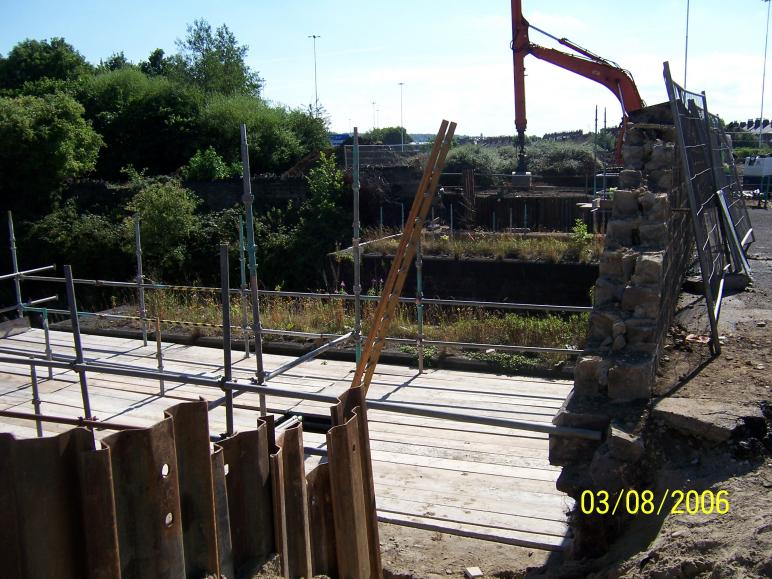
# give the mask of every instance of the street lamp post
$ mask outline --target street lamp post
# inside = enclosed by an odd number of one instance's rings
[[[377,129],[376,109],[376,103],[377,102],[373,101],[371,102],[373,109],[373,129]]]
[[[689,24],[690,0],[687,0],[686,26],[685,41],[685,50],[684,73],[684,88],[686,88],[687,71],[688,53],[688,46]]]
[[[404,139],[405,133],[403,121],[403,90],[404,82],[399,82],[400,90],[400,122],[401,144],[401,151],[404,151]]]
[[[762,81],[761,106],[759,132],[759,147],[760,153],[763,143],[763,122],[764,98],[765,86],[766,66],[768,42],[770,10],[770,0],[761,0],[767,3],[767,14],[766,27],[765,40],[764,63]]]
[[[319,105],[318,96],[317,73],[317,62],[316,43],[316,39],[322,37],[319,35],[310,35],[307,37],[313,39],[314,65],[314,77],[315,99],[315,114],[318,114]]]

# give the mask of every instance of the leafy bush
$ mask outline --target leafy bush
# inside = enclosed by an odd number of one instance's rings
[[[94,169],[102,142],[101,138],[83,118],[83,107],[71,97],[63,94],[49,94],[41,97],[27,96],[0,99],[0,188],[8,205],[17,208],[32,208],[40,199],[40,195],[47,195],[66,179],[83,175]]]
[[[75,201],[71,199],[32,224],[24,236],[25,253],[34,255],[37,264],[47,264],[54,263],[60,266],[67,264],[71,265],[77,277],[111,278],[122,279],[130,268],[131,254],[122,248],[123,234],[119,225],[102,215],[78,212]]]
[[[238,174],[241,169],[240,163],[235,163],[230,165],[226,164],[222,157],[210,146],[204,151],[198,150],[185,167],[182,168],[181,174],[182,178],[188,180],[209,181],[213,181],[226,179]]]
[[[203,102],[203,95],[197,90],[162,77],[148,77],[136,68],[126,67],[99,75],[85,81],[78,97],[83,102],[87,117],[105,140],[107,147],[99,159],[98,170],[104,178],[117,178],[122,167],[130,164],[140,169],[148,169],[151,174],[170,173],[186,163],[196,150],[196,124]]]
[[[542,140],[527,147],[529,170],[536,174],[558,176],[581,175],[592,175],[598,169],[594,161],[591,146],[582,144],[566,143],[560,143]]]
[[[201,147],[211,145],[227,159],[238,159],[240,154],[239,126],[242,122],[247,126],[251,165],[253,173],[276,173],[286,170],[307,154],[326,146],[326,128],[323,119],[316,118],[300,110],[290,110],[283,107],[272,107],[253,97],[241,95],[232,96],[212,95],[200,115],[197,141]]]
[[[138,214],[140,218],[143,253],[152,265],[149,271],[162,277],[172,275],[179,279],[186,278],[188,259],[187,244],[200,229],[201,222],[196,210],[201,200],[177,181],[148,181],[133,198],[126,209],[131,212]],[[125,227],[132,232],[127,234],[128,238],[133,239],[133,220],[127,220]]]

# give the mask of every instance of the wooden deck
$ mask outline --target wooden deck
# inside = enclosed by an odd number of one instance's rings
[[[554,550],[566,546],[566,513],[573,501],[554,488],[559,469],[548,464],[548,435],[375,411],[370,411],[370,434],[378,510],[380,516],[451,533],[463,533],[507,543]],[[367,398],[417,404],[436,409],[474,412],[483,415],[549,423],[570,391],[571,382],[430,369],[419,375],[416,369],[380,364]],[[88,373],[91,411],[100,419],[146,427],[162,418],[164,409],[182,400],[219,398],[221,390],[186,384],[166,384],[166,396],[160,398],[158,381]],[[349,386],[355,365],[349,362],[311,360],[270,381],[270,385],[308,392],[337,395]],[[72,371],[54,370],[54,378],[50,381],[44,368],[37,369],[43,414],[73,417],[83,416],[79,380]],[[142,341],[83,335],[86,359],[156,369],[154,342],[143,348]],[[222,371],[222,350],[165,343],[163,349],[165,370],[218,376]],[[14,364],[0,365],[0,409],[33,412],[28,367]],[[44,351],[43,332],[34,329],[0,340],[1,354]],[[255,428],[257,394],[244,394],[236,399],[235,428]],[[329,415],[328,404],[269,397],[268,408],[275,412],[295,410]],[[35,422],[0,418],[0,430],[21,437],[35,437]],[[234,351],[234,378],[247,380],[255,371],[255,359]],[[50,332],[54,353],[75,356],[71,333]],[[210,412],[210,430],[215,434],[225,431],[225,415],[222,407]],[[305,445],[324,449],[324,435],[305,432]],[[284,356],[265,355],[265,367],[270,371],[291,359]],[[68,426],[44,423],[45,434],[63,432]],[[308,456],[309,465],[320,459]],[[98,438],[110,432],[95,432]]]

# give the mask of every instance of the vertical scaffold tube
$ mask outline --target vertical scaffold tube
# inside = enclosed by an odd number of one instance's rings
[[[244,342],[244,357],[248,359],[250,350],[249,345],[248,320],[247,289],[246,262],[246,252],[244,234],[244,221],[242,215],[239,218],[239,250],[240,272],[240,297],[242,313],[242,331]]]
[[[17,314],[20,320],[23,316],[23,312],[20,282],[17,251],[13,220],[11,211],[8,211],[8,223],[11,258],[13,273],[18,274],[14,276],[14,284]]]
[[[147,330],[146,317],[145,296],[143,284],[144,279],[143,274],[140,223],[140,216],[137,214],[134,221],[135,229],[135,249],[137,269],[136,277],[139,305],[139,315],[141,319],[141,326],[143,345],[147,347]]]
[[[229,383],[232,379],[231,334],[230,297],[229,274],[229,265],[228,244],[220,244],[221,285],[222,316],[223,332],[223,380]],[[225,389],[225,395],[226,417],[226,429],[228,437],[233,435],[234,430],[233,407],[233,389]]]
[[[417,324],[417,345],[418,365],[419,373],[424,372],[424,334],[423,330],[424,322],[423,288],[422,277],[422,245],[421,238],[419,235],[417,243],[415,260],[416,266],[416,302]]]
[[[253,198],[251,190],[251,176],[249,164],[249,158],[246,125],[241,123],[240,128],[243,180],[243,195],[242,200],[245,207],[247,238],[247,247],[249,262],[250,284],[253,319],[253,329],[255,344],[255,351],[257,380],[259,384],[263,384],[265,380],[262,351],[262,331],[260,319],[260,313],[259,296],[257,284],[257,269],[253,214],[252,210]],[[267,414],[265,395],[260,394],[260,407],[262,417]]]
[[[355,360],[358,365],[362,351],[361,320],[361,278],[360,232],[359,197],[360,190],[359,155],[358,128],[354,127],[352,172],[353,176],[352,188],[353,194],[353,230],[352,249],[354,282],[353,286],[355,315],[354,328]]]

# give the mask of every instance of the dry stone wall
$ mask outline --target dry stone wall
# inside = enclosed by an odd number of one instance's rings
[[[576,363],[574,390],[553,422],[560,425],[595,428],[606,432],[605,440],[600,443],[555,436],[550,437],[550,462],[564,467],[557,486],[578,500],[584,489],[607,490],[635,487],[643,478],[644,442],[639,435],[654,384],[658,361],[692,251],[692,230],[675,147],[675,135],[668,103],[651,107],[632,115],[627,128],[623,153],[625,168],[620,175],[620,189],[615,193],[596,285],[586,348]],[[573,516],[574,546],[578,556],[600,552],[615,537],[624,518],[584,516],[576,512]]]

